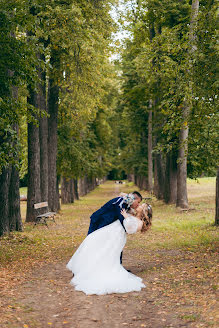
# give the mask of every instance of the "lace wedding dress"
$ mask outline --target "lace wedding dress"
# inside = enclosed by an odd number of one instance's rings
[[[120,263],[120,255],[126,243],[126,233],[119,220],[114,222],[89,234],[81,244],[68,263],[67,267],[74,275],[71,281],[77,291],[81,291],[88,295],[94,294],[101,295],[113,293],[125,293],[135,291],[139,291],[145,287],[142,279],[127,271],[123,267]],[[131,234],[137,232],[138,222],[134,216],[130,216],[124,220],[123,223],[126,229],[127,233]]]

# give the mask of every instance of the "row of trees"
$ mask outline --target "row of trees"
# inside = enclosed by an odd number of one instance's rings
[[[109,60],[112,48],[112,34],[117,28],[110,14],[111,7],[117,4],[118,0],[49,0],[27,0],[1,1],[0,14],[0,38],[3,45],[0,49],[0,202],[0,235],[11,230],[22,230],[20,210],[19,179],[28,176],[27,212],[26,221],[35,221],[34,202],[48,201],[50,211],[56,211],[60,208],[59,187],[61,182],[62,203],[68,203],[96,187],[97,178],[104,178],[111,171],[111,178],[116,171],[134,178],[135,183],[142,189],[153,191],[157,198],[184,208],[188,208],[186,181],[187,176],[194,178],[204,173],[215,174],[218,161],[217,135],[218,117],[216,110],[216,71],[217,55],[215,43],[216,35],[216,4],[214,0],[182,0],[176,1],[162,0],[125,1],[130,38],[126,40],[122,48],[120,61],[114,65]]]
[[[29,1],[14,0],[1,2],[0,17],[1,23],[1,39],[3,46],[0,51],[1,90],[0,165],[0,234],[13,230],[22,230],[20,211],[19,178],[28,175],[28,186],[26,222],[34,221],[36,216],[33,204],[47,200],[51,211],[59,210],[59,185],[62,180],[62,202],[72,202],[79,192],[84,194],[94,188],[97,183],[96,177],[105,177],[111,165],[109,159],[112,132],[109,122],[116,92],[115,73],[109,60],[111,36],[116,27],[109,13],[112,5],[117,1],[93,0],[69,0],[63,1],[59,0],[45,1],[35,0]]]
[[[218,57],[216,49],[216,1],[195,0],[171,1],[142,0],[129,2],[127,14],[131,36],[123,46],[121,73],[123,84],[118,111],[123,118],[124,126],[121,145],[120,164],[121,168],[125,168],[126,172],[133,175],[136,184],[140,187],[154,192],[158,199],[162,199],[167,203],[173,203],[182,208],[188,208],[188,203],[186,182],[187,176],[195,178],[204,173],[215,175],[218,163],[218,145],[217,141],[218,129],[218,113],[216,109],[217,97],[216,69]],[[154,176],[154,187],[151,181]]]

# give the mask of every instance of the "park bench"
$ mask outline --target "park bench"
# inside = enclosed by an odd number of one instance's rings
[[[55,220],[55,218],[56,212],[44,212],[46,213],[42,213],[38,215],[37,214],[36,220],[34,226],[35,226],[40,223],[42,223],[46,225],[48,229],[48,227],[47,220],[50,219],[56,223]],[[34,204],[34,209],[37,210],[44,208],[48,208],[48,202],[40,202],[42,203],[38,203]]]

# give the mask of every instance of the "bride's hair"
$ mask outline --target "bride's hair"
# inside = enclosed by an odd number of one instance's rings
[[[151,206],[146,203],[142,203],[144,204],[139,205],[137,209],[137,213],[136,217],[143,221],[143,225],[141,231],[143,233],[147,231],[151,227],[152,223],[152,216],[151,209],[148,207]]]

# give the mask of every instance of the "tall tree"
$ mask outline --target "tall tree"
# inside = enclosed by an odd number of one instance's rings
[[[51,54],[50,63],[52,67],[52,70],[49,75],[50,76],[49,81],[48,104],[48,112],[49,116],[48,121],[48,168],[49,172],[48,183],[48,203],[50,210],[57,212],[58,208],[57,187],[57,171],[56,167],[57,153],[57,133],[58,125],[59,93],[58,74],[60,74],[60,51],[56,51],[53,47]]]
[[[40,81],[39,86],[40,108],[44,113],[44,115],[39,118],[39,130],[40,152],[40,179],[41,197],[41,201],[48,201],[48,165],[48,119],[47,114],[48,110],[47,101],[46,77],[46,73],[45,69],[41,68],[39,70],[39,77]],[[46,64],[45,59],[45,55],[41,53],[41,60],[44,64],[44,68]],[[44,43],[44,47],[46,47],[45,41]]]
[[[218,225],[219,225],[219,166],[217,170],[216,186],[216,203],[215,218],[215,224]]]
[[[39,133],[38,118],[36,115],[36,120],[28,123],[28,174],[27,197],[27,204],[26,221],[31,222],[35,221],[36,215],[34,207],[34,203],[38,203],[41,201],[40,178],[40,152]],[[28,104],[34,106],[35,108],[39,108],[39,99],[38,95],[35,90],[31,87],[29,89]]]
[[[152,133],[152,110],[151,108],[152,106],[150,102],[148,117],[148,191],[152,192],[153,188],[153,163],[152,152],[153,148]]]
[[[199,8],[199,0],[193,0],[192,3],[191,14],[191,18],[189,30],[189,39],[188,62],[188,76],[189,82],[188,80],[189,89],[187,93],[184,98],[184,102],[182,110],[182,125],[180,130],[179,141],[178,165],[177,168],[177,195],[176,206],[183,208],[188,208],[187,185],[187,162],[188,150],[189,116],[191,109],[192,100],[191,102],[192,92],[192,76],[191,74],[193,54],[196,48],[195,41],[195,33],[197,24],[197,20]]]
[[[3,3],[0,10],[1,27],[0,34],[1,43],[5,45],[0,49],[0,69],[1,73],[0,94],[0,144],[0,200],[0,236],[7,232],[15,230],[22,230],[22,224],[20,212],[19,180],[18,167],[19,156],[18,137],[18,124],[20,117],[20,105],[18,97],[18,85],[24,81],[23,55],[27,53],[24,45],[21,39],[16,38],[16,33],[18,24],[23,25],[13,8],[13,4]]]

